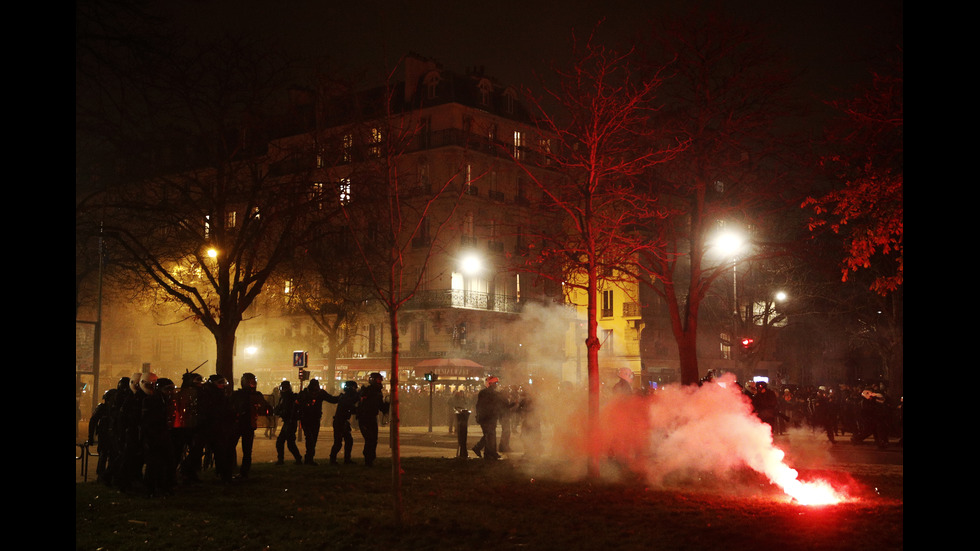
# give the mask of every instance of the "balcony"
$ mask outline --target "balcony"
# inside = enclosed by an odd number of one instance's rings
[[[639,303],[635,302],[627,302],[623,304],[623,317],[629,319],[637,319],[641,317],[641,307]]]
[[[494,294],[485,292],[454,290],[440,290],[436,291],[420,291],[408,302],[403,307],[406,311],[417,310],[427,310],[451,308],[511,313],[516,313],[520,311],[520,303],[512,296]]]

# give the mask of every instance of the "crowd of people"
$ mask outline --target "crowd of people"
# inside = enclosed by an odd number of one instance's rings
[[[328,456],[331,463],[353,463],[353,421],[363,440],[363,465],[371,466],[377,457],[379,426],[387,423],[390,405],[380,373],[371,373],[365,386],[347,380],[336,395],[326,392],[315,379],[301,392],[294,392],[289,381],[283,381],[269,399],[256,390],[257,380],[251,373],[242,374],[240,387],[232,392],[225,377],[213,374],[206,380],[197,373],[186,373],[178,389],[170,379],[137,373],[121,379],[116,388],[108,390],[90,419],[87,445],[98,444],[97,480],[127,492],[141,490],[151,495],[172,493],[177,485],[199,483],[202,470],[213,467],[217,478],[224,482],[249,476],[255,432],[262,416],[277,420],[266,434],[276,440],[277,464],[285,464],[287,450],[297,465],[316,465],[316,452],[325,403],[337,405],[332,416],[333,440]],[[759,419],[769,424],[774,435],[786,434],[790,429],[806,428],[824,433],[832,444],[847,434],[855,444],[871,439],[879,447],[887,447],[893,437],[902,445],[903,398],[893,399],[880,385],[784,386],[776,389],[767,383],[748,382],[740,387]],[[489,376],[480,391],[463,385],[434,392],[409,388],[399,394],[401,424],[414,427],[429,422],[447,427],[450,434],[461,429],[459,423],[480,426],[479,440],[471,449],[478,457],[491,461],[512,450],[511,436],[519,431],[526,457],[540,452],[541,428],[552,417],[538,412],[532,390],[518,385],[501,386],[498,377]],[[621,370],[619,382],[606,390],[612,394],[648,394],[656,391],[646,387],[634,389],[630,370]],[[570,384],[564,382],[557,391],[568,395],[549,402],[570,404]],[[296,440],[301,429],[304,446],[302,452]],[[713,380],[710,372],[700,384]]]
[[[316,465],[315,456],[324,402],[337,405],[333,418],[334,440],[329,456],[332,463],[336,463],[342,451],[344,463],[354,463],[351,420],[355,418],[364,442],[364,465],[371,466],[376,458],[379,418],[388,412],[389,405],[382,392],[383,375],[372,372],[367,384],[360,387],[353,381],[347,381],[338,395],[333,395],[320,388],[316,379],[298,393],[294,393],[288,380],[280,384],[273,406],[257,388],[256,376],[248,372],[241,376],[240,387],[232,392],[225,377],[215,374],[206,380],[198,373],[185,373],[179,388],[169,379],[135,372],[131,377],[123,377],[114,388],[106,392],[90,418],[87,445],[97,445],[96,480],[125,492],[143,492],[149,495],[171,495],[179,483],[192,484],[200,482],[202,469],[213,467],[216,477],[223,482],[249,478],[255,434],[261,417],[275,416],[282,421],[276,441],[278,464],[283,464],[287,448],[297,464]],[[305,454],[301,455],[296,439],[301,426],[305,440]]]
[[[878,448],[885,448],[889,446],[893,438],[897,438],[897,445],[903,445],[903,396],[896,399],[890,396],[882,386],[876,383],[861,385],[840,384],[836,386],[785,386],[778,390],[770,389],[768,383],[751,381],[744,384],[744,392],[751,401],[756,415],[771,426],[774,435],[786,434],[790,429],[806,428],[823,432],[830,443],[836,443],[838,437],[849,435],[851,443],[862,443],[870,438]]]

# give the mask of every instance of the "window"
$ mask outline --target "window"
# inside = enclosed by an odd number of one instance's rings
[[[513,155],[515,159],[524,159],[524,154],[523,150],[524,146],[524,137],[522,131],[515,130],[513,134]]]
[[[439,73],[436,71],[431,71],[425,77],[423,83],[426,90],[427,99],[434,99],[437,95],[437,88],[441,79]]]
[[[516,101],[516,93],[513,88],[508,88],[504,93],[504,105],[505,111],[509,114],[513,114]]]
[[[314,182],[311,186],[309,194],[309,201],[314,204],[314,208],[318,209],[322,209],[322,203],[324,188],[324,184],[321,182]]]
[[[348,133],[343,135],[342,140],[342,157],[344,162],[351,162],[352,160],[353,138],[352,134]]]
[[[237,212],[233,210],[226,213],[225,222],[225,227],[230,229],[236,227],[237,217]]]
[[[601,317],[605,318],[612,317],[614,308],[613,303],[614,298],[613,295],[613,290],[606,290],[602,291],[601,306]]]
[[[338,188],[339,201],[341,205],[346,205],[350,202],[351,198],[351,182],[350,178],[342,178],[339,183]]]
[[[369,153],[372,158],[379,158],[382,152],[381,147],[383,136],[381,129],[377,128],[372,128],[370,134],[370,140]]]
[[[480,102],[480,104],[484,106],[489,106],[491,97],[492,89],[492,85],[488,79],[483,79],[478,83]]]

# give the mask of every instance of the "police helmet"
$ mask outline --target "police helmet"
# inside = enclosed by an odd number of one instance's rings
[[[358,385],[355,381],[349,380],[345,382],[343,387],[345,391],[351,391],[356,390]]]
[[[280,391],[289,392],[293,391],[292,390],[291,384],[288,380],[284,380],[280,383],[279,387]]]
[[[245,372],[241,377],[240,381],[241,387],[245,388],[246,387],[254,389],[257,387],[257,381],[256,376],[252,373]]]

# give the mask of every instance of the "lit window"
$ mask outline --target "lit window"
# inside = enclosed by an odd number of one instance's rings
[[[350,178],[342,178],[339,184],[338,191],[340,204],[345,205],[349,203],[351,199],[351,183]]]
[[[353,136],[350,134],[345,134],[342,139],[343,154],[343,162],[352,162],[352,156],[351,152],[353,147]]]
[[[237,211],[231,211],[226,214],[226,225],[225,223],[226,228],[232,228],[236,227],[237,217]]]
[[[383,136],[381,130],[378,128],[371,128],[371,145],[369,149],[370,155],[374,158],[379,158],[381,155],[381,149],[380,145],[382,142]]]
[[[322,208],[322,203],[324,188],[324,184],[321,182],[314,182],[311,187],[309,195],[309,199],[311,203],[314,203],[317,209]]]
[[[513,154],[514,158],[519,159],[523,159],[524,136],[522,132],[515,130],[513,134]]]

